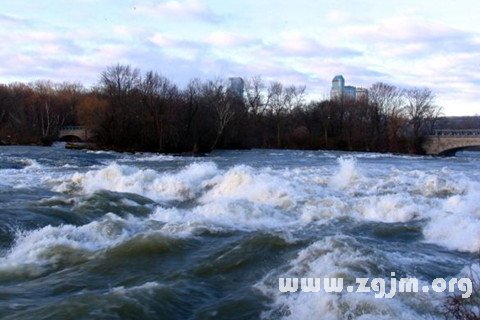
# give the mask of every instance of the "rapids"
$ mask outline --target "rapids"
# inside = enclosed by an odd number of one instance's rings
[[[278,277],[342,277],[349,281],[357,277],[377,277],[389,279],[391,273],[418,278],[424,284],[438,277],[455,277],[476,264],[480,247],[480,154],[466,151],[452,158],[414,157],[389,154],[275,150],[219,151],[203,158],[177,157],[159,155],[65,150],[61,144],[50,148],[30,147],[0,147],[0,319],[304,319],[441,319],[445,294],[433,293],[402,294],[390,299],[375,299],[373,294],[347,293],[281,293],[278,289]]]

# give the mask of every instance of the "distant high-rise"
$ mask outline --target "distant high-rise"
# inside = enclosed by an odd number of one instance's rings
[[[232,77],[228,79],[230,83],[229,85],[229,89],[233,94],[234,96],[239,97],[243,97],[245,84],[243,79],[240,77]]]
[[[345,81],[342,75],[336,75],[332,81],[331,95],[331,99],[334,100],[341,99],[343,95]]]
[[[357,88],[353,86],[345,86],[345,81],[343,75],[338,75],[333,78],[331,92],[330,96],[331,100],[348,100],[357,102],[361,101],[365,102],[368,101],[368,90],[363,88]]]

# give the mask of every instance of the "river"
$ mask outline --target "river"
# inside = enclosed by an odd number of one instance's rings
[[[356,277],[377,277],[389,279],[392,271],[399,276],[417,277],[422,284],[438,277],[457,277],[476,267],[480,245],[480,157],[476,152],[464,152],[453,158],[442,158],[366,153],[273,150],[219,151],[203,158],[177,157],[162,155],[67,150],[60,144],[49,148],[12,146],[0,147],[0,319],[377,319],[441,319],[446,293],[403,293],[389,299],[376,299],[373,293],[281,293],[278,289],[278,277],[341,277],[350,282]]]

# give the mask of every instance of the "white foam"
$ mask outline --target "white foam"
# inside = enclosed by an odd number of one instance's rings
[[[99,150],[87,150],[86,153],[95,154],[105,154],[112,155],[117,154],[117,153],[113,151]]]
[[[147,282],[141,285],[137,286],[127,287],[121,286],[112,288],[109,292],[111,294],[126,296],[125,295],[133,294],[135,295],[141,292],[151,293],[158,289],[164,287],[159,283],[155,281],[154,281],[152,282]]]
[[[361,175],[357,168],[355,158],[351,157],[341,157],[337,159],[340,166],[338,170],[331,178],[329,184],[332,187],[336,189],[345,189],[352,186],[354,184],[361,178]]]
[[[360,200],[354,205],[354,210],[358,212],[364,219],[372,221],[391,223],[398,222],[406,222],[420,216],[420,209],[411,199],[408,194],[387,194],[389,195],[375,196],[370,196]]]
[[[286,209],[291,208],[295,206],[295,200],[294,196],[295,192],[289,182],[277,176],[263,172],[256,172],[251,167],[240,165],[229,170],[224,174],[218,175],[204,184],[212,188],[199,200],[203,203],[208,203],[220,200],[234,200],[245,199],[256,203],[265,204]]]
[[[456,250],[468,252],[478,252],[480,249],[480,195],[479,184],[473,184],[470,188],[466,195],[454,195],[445,200],[442,207],[439,211],[432,215],[430,220],[423,232],[427,242],[438,244],[452,250]]]
[[[462,174],[456,174],[450,171],[446,168],[442,168],[442,170],[433,172],[427,172],[415,171],[415,176],[419,179],[415,182],[418,192],[428,197],[438,197],[442,198],[447,196],[464,194],[469,189],[469,179]]]
[[[86,194],[91,194],[97,191],[106,190],[117,192],[132,193],[138,194],[158,201],[181,200],[187,200],[193,198],[200,189],[200,183],[204,180],[214,175],[218,170],[214,163],[209,162],[207,163],[194,163],[175,173],[162,173],[149,169],[140,169],[136,167],[112,163],[105,168],[98,170],[89,171],[85,173],[76,173],[69,177],[61,184],[53,189],[57,192],[64,192],[74,188],[80,188]]]
[[[178,225],[185,224],[185,231],[193,225],[211,228],[224,227],[244,229],[253,228],[283,228],[296,227],[310,223],[322,223],[336,217],[347,216],[360,220],[391,223],[426,220],[424,231],[425,241],[443,246],[449,249],[472,252],[480,249],[480,217],[478,185],[468,177],[446,168],[439,170],[409,170],[384,167],[367,171],[352,157],[340,157],[336,167],[326,166],[285,169],[255,168],[240,164],[224,170],[220,169],[212,162],[193,163],[175,172],[160,172],[150,169],[142,169],[132,165],[110,164],[104,168],[76,173],[65,178],[54,189],[60,192],[74,192],[78,190],[87,195],[102,190],[139,194],[159,202],[176,200],[189,203],[186,209],[158,209],[154,213],[156,219],[169,224],[172,229],[183,229]]]
[[[198,228],[205,228],[218,231],[218,227],[231,229],[242,230],[280,228],[298,225],[298,217],[292,213],[287,213],[268,206],[260,205],[245,200],[229,201],[220,200],[215,202],[197,206],[192,209],[163,208],[158,207],[150,218],[169,224],[165,227],[174,232],[193,232]]]
[[[316,198],[308,200],[302,208],[301,215],[302,220],[307,223],[315,221],[320,221],[336,217],[348,215],[349,212],[347,203],[339,198],[332,196],[327,196],[329,197]]]
[[[14,189],[29,189],[33,188],[38,187],[52,176],[56,174],[52,167],[44,166],[34,159],[24,158],[12,157],[14,162],[20,163],[25,166],[21,169],[0,169],[0,185],[8,186]]]
[[[143,154],[139,156],[135,156],[132,160],[136,161],[155,162],[172,161],[182,159],[182,157],[169,155],[153,154]]]
[[[26,166],[22,169],[28,171],[35,170],[39,170],[43,168],[43,166],[39,164],[36,160],[32,159],[23,159],[19,161]]]
[[[6,255],[0,262],[0,270],[5,270],[14,272],[39,273],[43,272],[45,267],[58,264],[65,260],[71,261],[85,258],[88,254],[120,243],[128,239],[146,228],[137,219],[124,219],[113,214],[106,214],[102,220],[98,220],[82,226],[64,225],[56,227],[50,225],[36,230],[18,233],[14,244]]]
[[[99,252],[120,245],[141,234],[160,233],[169,237],[190,237],[196,234],[197,230],[207,229],[214,232],[229,229],[250,229],[282,228],[289,224],[294,224],[296,220],[293,216],[287,215],[268,206],[261,206],[245,200],[231,202],[223,201],[198,206],[192,209],[164,208],[158,207],[149,216],[142,218],[130,216],[123,218],[112,213],[108,213],[100,219],[81,226],[67,225],[53,226],[49,225],[39,229],[17,233],[14,244],[0,261],[0,272],[6,272],[33,275],[37,275],[63,264],[73,264],[89,259]],[[159,221],[163,224],[153,223]]]
[[[295,207],[301,192],[295,190],[289,181],[267,169],[258,170],[247,166],[236,166],[226,171],[219,170],[213,162],[194,163],[187,166],[180,171],[160,173],[150,169],[140,169],[132,166],[120,165],[113,163],[102,169],[89,171],[85,173],[76,173],[65,178],[62,183],[54,187],[55,192],[68,192],[79,188],[83,194],[91,194],[100,190],[134,193],[156,200],[177,200],[181,201],[196,200],[200,205],[198,211],[205,206],[209,206],[215,212],[213,208],[218,207],[220,211],[236,203],[246,202],[272,209],[290,210]]]
[[[343,278],[346,285],[355,284],[354,278],[358,276],[366,277],[365,273],[359,273],[358,269],[371,275],[372,270],[368,269],[380,264],[379,257],[353,248],[356,240],[341,236],[328,237],[313,244],[299,252],[297,258],[292,261],[288,270],[280,274],[273,272],[256,286],[266,295],[274,297],[274,302],[272,306],[272,310],[263,314],[263,318],[270,319],[278,319],[280,314],[282,319],[316,319],[321,315],[321,319],[428,319],[428,316],[423,316],[414,311],[411,305],[416,303],[420,300],[433,310],[432,304],[428,302],[431,297],[424,299],[420,296],[398,296],[393,299],[376,299],[373,292],[367,294],[343,292],[339,294],[321,292],[315,293],[307,293],[300,291],[293,293],[280,293],[278,289],[278,277],[294,277]]]

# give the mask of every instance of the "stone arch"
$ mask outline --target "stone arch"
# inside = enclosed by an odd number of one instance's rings
[[[455,155],[456,152],[461,150],[480,146],[480,136],[445,136],[427,136],[424,141],[423,146],[425,153],[431,155]]]
[[[86,142],[81,138],[84,138],[78,135],[72,134],[67,134],[59,136],[59,141],[66,142]]]
[[[93,137],[93,132],[85,127],[79,126],[66,126],[62,128],[61,128],[59,132],[58,139],[61,141],[68,141],[68,139],[74,139],[78,141],[70,141],[73,142],[85,142],[90,141]],[[75,139],[78,138],[79,140]]]
[[[446,149],[445,148],[442,152],[441,150],[438,155],[443,156],[455,156],[455,154],[459,151],[461,151],[477,147],[480,148],[480,144],[476,144],[478,145],[473,145],[459,146]]]

